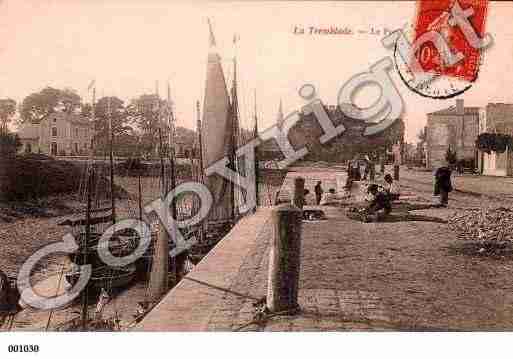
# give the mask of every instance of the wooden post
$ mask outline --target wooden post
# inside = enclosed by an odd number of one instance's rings
[[[302,211],[296,207],[288,204],[276,207],[272,212],[271,217],[271,221],[273,229],[273,235],[271,241],[270,259],[269,266],[267,300],[267,306],[273,312],[285,311],[288,310],[293,311],[298,309],[298,293],[300,266],[301,242]]]
[[[298,177],[294,179],[294,192],[293,203],[297,208],[302,209],[305,202],[304,193],[304,191],[305,179],[301,177]]]
[[[151,303],[157,303],[168,290],[168,284],[169,250],[169,236],[163,224],[161,224],[154,243],[154,253],[152,263],[149,286],[150,297]]]

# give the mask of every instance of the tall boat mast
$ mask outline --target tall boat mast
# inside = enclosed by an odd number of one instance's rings
[[[86,195],[87,201],[85,231],[85,243],[79,244],[82,246],[83,264],[86,265],[88,256],[88,244],[91,238],[91,222],[92,200],[93,169],[92,160],[94,154],[93,151],[93,146],[91,146],[89,153],[90,153],[86,173]],[[81,294],[81,326],[83,331],[86,331],[88,326],[88,285],[86,285]],[[92,118],[94,124],[95,114],[96,87],[93,87],[92,102]]]
[[[259,165],[258,146],[256,146],[255,149],[254,159],[255,163],[255,185],[256,205],[255,210],[256,212],[256,208],[260,205],[259,200]],[[254,91],[254,132],[253,137],[254,139],[258,139],[258,124],[257,109],[257,105],[256,88]]]
[[[109,122],[109,133],[110,137],[109,150],[110,174],[111,199],[112,215],[112,223],[115,224],[116,222],[115,186],[114,181],[114,171],[113,148],[113,144],[114,140],[112,120],[111,103],[111,97],[108,97],[107,105],[108,107],[107,111]]]
[[[168,145],[169,153],[168,153],[170,165],[170,181],[168,191],[172,190],[176,188],[176,179],[175,156],[175,121],[173,108],[171,98],[171,91],[169,82],[168,81],[167,90],[167,114],[168,136]],[[176,203],[174,200],[171,205],[172,214],[173,218],[176,218],[177,212]]]
[[[231,135],[232,135],[230,152],[229,153],[230,167],[233,171],[237,172],[237,157],[236,153],[237,149],[237,139],[239,131],[239,112],[237,92],[237,59],[235,54],[233,60],[233,79],[231,93],[232,98],[231,99],[232,127]],[[237,215],[236,210],[235,185],[232,180],[230,183],[231,201],[231,217],[232,221],[235,221]],[[236,45],[237,35],[234,35],[233,44]]]
[[[88,244],[90,243],[91,233],[91,221],[92,199],[92,194],[93,174],[94,172],[92,168],[88,175],[86,180],[87,184],[86,186],[87,194],[86,223],[85,230],[86,234],[85,239],[85,243],[81,243],[83,254],[83,265],[88,265]],[[81,305],[81,316],[82,330],[86,332],[88,325],[88,285],[82,290]]]
[[[203,160],[203,148],[202,131],[202,127],[200,107],[200,102],[196,100],[197,129],[198,143],[198,168],[197,172],[198,176],[197,180],[204,185],[203,167],[204,169]],[[200,225],[199,232],[199,242],[204,243],[206,227],[205,229],[206,222],[202,221]],[[198,200],[197,210],[201,205]]]
[[[197,122],[198,144],[198,149],[199,165],[198,178],[199,182],[203,183],[204,182],[203,173],[203,152],[202,131],[202,124],[201,119],[200,104],[197,100],[196,105]]]

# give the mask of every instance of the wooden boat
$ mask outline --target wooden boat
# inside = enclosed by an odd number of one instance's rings
[[[100,290],[103,288],[110,288],[108,289],[124,287],[131,283],[134,279],[136,275],[136,267],[133,263],[132,265],[116,268],[118,267],[103,267],[94,269],[89,284],[89,288]],[[66,281],[72,286],[76,284],[80,275],[80,271],[73,270],[65,275]]]
[[[91,264],[95,267],[103,265],[101,260],[98,255],[98,243],[101,235],[95,233],[87,243],[87,256],[84,262],[84,246],[86,245],[85,234],[82,233],[78,235],[77,240],[79,247],[75,252],[68,254],[68,257],[71,262],[80,265],[86,263]],[[127,256],[134,251],[137,246],[139,239],[137,235],[130,236],[116,235],[110,238],[109,243],[109,250],[112,255],[119,257]]]

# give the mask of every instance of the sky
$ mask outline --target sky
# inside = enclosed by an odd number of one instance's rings
[[[116,96],[126,101],[145,93],[155,93],[157,80],[160,94],[165,95],[168,80],[179,126],[194,128],[196,123],[195,102],[203,99],[208,49],[208,32],[207,17],[211,20],[228,83],[232,80],[232,58],[237,54],[239,95],[243,127],[252,127],[255,90],[260,128],[266,128],[275,122],[280,100],[285,114],[301,108],[306,102],[298,95],[298,88],[307,83],[315,86],[319,98],[326,104],[336,104],[338,92],[343,84],[355,74],[368,71],[371,65],[392,53],[380,44],[383,35],[359,34],[357,30],[406,28],[415,22],[415,1],[300,2],[286,1],[213,2],[199,1],[192,3],[176,1],[172,2],[153,0],[53,0],[0,0],[0,98],[10,97],[19,102],[26,96],[47,86],[75,89],[87,103],[91,101],[91,93],[86,89],[92,80],[96,80],[97,96]],[[483,106],[490,102],[513,102],[513,25],[513,2],[490,2],[485,29],[494,37],[494,45],[486,51],[478,78],[471,89],[460,96],[468,106]],[[393,71],[391,76],[403,99],[407,141],[415,141],[416,135],[426,122],[426,113],[454,105],[454,99],[444,100],[426,99],[409,91]],[[365,107],[375,102],[380,93],[374,86],[361,90],[355,99],[356,105]],[[353,35],[308,35],[309,27],[333,27],[353,29]],[[306,35],[293,34],[296,27],[305,29]],[[238,33],[237,47],[233,46],[234,33]]]

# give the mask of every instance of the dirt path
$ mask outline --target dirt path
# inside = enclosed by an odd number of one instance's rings
[[[465,330],[513,330],[513,261],[509,258],[492,259],[485,256],[460,254],[453,249],[463,244],[449,228],[447,224],[427,221],[405,221],[381,223],[363,223],[347,218],[344,207],[323,207],[329,219],[322,221],[303,221],[299,301],[302,311],[294,316],[275,316],[261,324],[249,324],[255,299],[266,296],[269,251],[268,244],[260,240],[250,250],[230,289],[234,293],[244,293],[248,298],[226,294],[217,311],[210,319],[209,330],[304,331],[405,330],[434,331]],[[455,211],[470,207],[502,204],[498,202],[456,192],[451,198],[448,209],[431,209],[412,212],[436,220],[449,218]],[[289,186],[295,176],[303,176],[309,186],[319,180],[328,185],[334,185],[334,171],[327,171],[297,168],[295,173],[289,173],[284,186]],[[418,198],[435,202],[428,175],[421,181],[424,185],[406,179],[401,183]]]
[[[450,248],[458,242],[446,225],[427,222],[376,223],[366,224],[350,220],[333,209],[330,214],[329,225],[322,222],[304,224],[302,289],[335,289],[339,291],[357,290],[375,294],[383,303],[391,322],[397,329],[446,330],[472,330],[513,329],[513,297],[512,293],[513,263],[509,260],[497,260],[453,254]],[[447,210],[428,210],[421,213],[442,218],[447,216]]]
[[[377,298],[379,303],[383,306],[388,327],[399,330],[513,330],[513,261],[507,258],[491,259],[486,257],[457,254],[451,249],[462,244],[446,224],[411,221],[388,223],[362,223],[348,219],[341,208],[327,208],[328,221],[304,222],[302,256],[301,291],[315,293],[317,303],[327,300],[322,293],[330,290],[343,296],[343,293],[366,293]],[[502,204],[496,201],[456,192],[451,197],[448,209],[435,209],[415,211],[415,213],[447,220],[455,211],[470,207]],[[424,185],[403,179],[402,184],[422,197],[433,200],[431,185]],[[353,329],[350,325],[334,322],[328,329]],[[317,324],[307,323],[316,326],[323,322],[323,308],[317,305]],[[371,312],[370,304],[361,303],[359,315]],[[339,303],[338,311],[343,311],[349,306]],[[374,328],[383,326],[372,322],[368,328]]]

